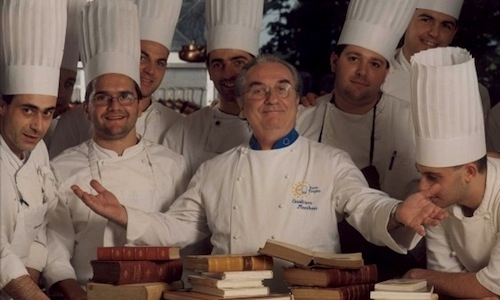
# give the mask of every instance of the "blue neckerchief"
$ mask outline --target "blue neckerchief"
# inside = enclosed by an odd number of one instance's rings
[[[280,139],[273,145],[272,149],[278,149],[287,147],[293,143],[297,140],[299,136],[298,132],[294,129],[292,129],[289,133]],[[254,136],[252,135],[251,139],[250,140],[249,145],[252,150],[261,150],[261,146],[260,145]]]

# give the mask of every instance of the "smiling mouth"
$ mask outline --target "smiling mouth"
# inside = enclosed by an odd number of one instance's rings
[[[438,43],[430,41],[424,40],[422,38],[421,42],[427,46],[431,48],[433,48],[438,47]]]

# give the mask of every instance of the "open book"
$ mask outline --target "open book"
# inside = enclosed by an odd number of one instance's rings
[[[274,240],[267,240],[265,246],[259,249],[259,253],[275,257],[292,262],[301,267],[329,267],[351,269],[356,269],[361,268],[364,264],[361,253],[351,253],[347,254],[329,253],[315,251],[287,243]]]

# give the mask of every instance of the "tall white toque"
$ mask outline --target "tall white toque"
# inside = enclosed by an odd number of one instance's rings
[[[351,0],[348,9],[346,17],[337,45],[354,45],[362,47],[375,52],[381,55],[389,61],[394,54],[396,48],[411,19],[416,7],[417,0]]]
[[[146,40],[153,41],[165,46],[166,48],[170,50],[176,27],[179,17],[182,5],[182,0],[135,0],[138,8],[140,30],[140,40]]]
[[[67,19],[66,0],[0,0],[0,93],[5,95],[34,94],[54,96],[58,96],[59,72],[63,54],[64,42]]]
[[[259,37],[262,24],[263,10],[263,0],[206,0],[205,5],[206,23],[208,36],[207,37],[207,53],[217,49],[236,49],[245,51],[256,56],[259,52]]]
[[[478,83],[474,60],[467,50],[455,47],[446,47],[426,50],[416,54],[411,58],[412,70],[411,88],[413,117],[416,136],[416,160],[419,164],[430,167],[447,167],[456,166],[475,161],[486,155],[484,124],[482,106],[478,90]]]
[[[125,75],[131,78],[140,86],[139,68],[140,64],[140,48],[139,27],[137,7],[133,2],[121,0],[95,0],[86,4],[82,11],[82,25],[79,32],[80,50],[81,57],[85,73],[85,84],[88,85],[92,80],[101,75],[109,73],[115,73]]]
[[[78,29],[80,22],[81,12],[84,6],[87,2],[87,0],[67,0],[67,12],[68,20],[66,30],[63,59],[62,59],[61,68],[76,72],[79,58]]]
[[[459,18],[463,3],[463,0],[419,0],[416,8],[426,9],[435,11],[446,14],[453,17],[458,20]]]

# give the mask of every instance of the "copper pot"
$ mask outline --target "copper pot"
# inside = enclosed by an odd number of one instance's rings
[[[183,45],[181,50],[179,53],[179,58],[182,60],[189,62],[204,62],[206,59],[206,50],[205,46],[198,46],[193,40],[191,43],[187,45]]]

